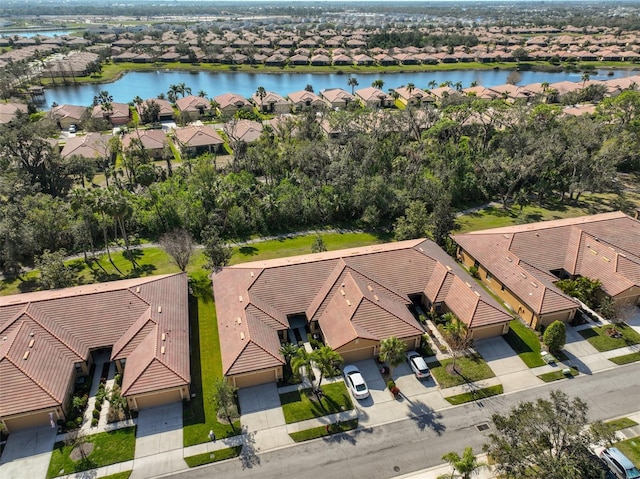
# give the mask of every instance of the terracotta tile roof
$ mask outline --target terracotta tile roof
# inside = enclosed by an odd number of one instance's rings
[[[579,275],[601,280],[605,292],[614,296],[640,283],[640,223],[621,212],[615,212],[479,231],[452,237],[456,242],[491,272],[493,276],[504,284],[537,313],[546,313],[570,308],[573,301],[551,284],[557,279],[551,272],[563,269],[573,275]]]
[[[388,336],[410,337],[420,334],[422,330],[407,308],[410,303],[409,295],[423,294],[436,268],[440,272],[430,288],[438,295],[444,295],[444,302],[461,302],[456,311],[472,325],[504,323],[511,319],[487,293],[474,283],[456,262],[430,240],[419,239],[322,253],[241,264],[225,268],[213,277],[224,374],[240,374],[285,364],[280,354],[277,331],[289,329],[288,315],[306,314],[307,320],[318,320],[328,344],[336,349],[357,338],[378,341]],[[470,283],[460,280],[465,285],[456,296],[449,294],[455,277],[469,278]]]
[[[210,101],[203,97],[191,95],[189,95],[182,98],[177,99],[175,103],[179,111],[184,112],[189,112],[200,113],[201,110],[207,110],[211,109]]]
[[[63,404],[74,368],[74,363],[87,360],[92,349],[112,346],[112,358],[127,358],[123,379],[123,394],[128,395],[186,385],[190,383],[188,315],[186,274],[178,274],[134,279],[8,296],[0,299],[0,372],[0,416]],[[22,396],[25,391],[33,392],[27,403]]]
[[[62,158],[68,158],[72,156],[78,156],[89,159],[101,159],[105,158],[111,153],[108,144],[113,135],[103,135],[97,132],[90,132],[85,135],[67,138],[67,142],[61,152]]]
[[[155,150],[162,149],[168,144],[167,142],[166,135],[163,130],[159,129],[153,130],[138,130],[126,133],[122,140],[122,145],[125,149],[130,147],[133,139],[138,139],[146,150]]]
[[[181,128],[176,128],[174,131],[175,137],[180,144],[189,147],[199,147],[211,145],[220,145],[224,143],[224,141],[213,127],[208,125],[199,126],[193,125]]]

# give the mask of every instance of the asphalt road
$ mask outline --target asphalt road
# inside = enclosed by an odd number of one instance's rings
[[[416,403],[413,408],[416,414],[401,421],[318,440],[311,441],[283,449],[263,453],[249,449],[240,458],[187,471],[171,477],[197,479],[206,477],[278,479],[321,478],[359,478],[384,479],[442,464],[441,456],[450,451],[461,452],[467,446],[473,447],[475,453],[479,453],[491,430],[479,431],[476,426],[491,423],[490,418],[494,412],[506,414],[518,403],[548,396],[550,390],[559,388],[571,397],[578,396],[588,403],[591,420],[608,419],[636,412],[640,409],[640,364],[632,364],[590,376],[584,376],[523,391],[449,409],[437,413],[427,412],[428,406]]]

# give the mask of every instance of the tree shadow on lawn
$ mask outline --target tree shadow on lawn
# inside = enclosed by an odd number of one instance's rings
[[[247,256],[254,256],[258,254],[259,250],[259,249],[253,246],[241,246],[238,250],[239,254],[240,254],[246,257]]]
[[[409,411],[407,416],[415,422],[420,431],[424,431],[426,428],[433,430],[439,437],[446,430],[446,426],[439,421],[442,417],[442,415],[434,410],[429,406],[419,401],[412,401],[408,398],[405,398],[409,405]]]
[[[505,339],[510,346],[517,354],[526,353],[532,353],[534,352],[528,344],[510,328],[508,332],[505,336]]]
[[[21,293],[32,292],[37,290],[39,286],[38,282],[38,278],[29,278],[29,279],[21,281],[18,285],[18,289]]]
[[[211,282],[208,277],[204,276],[199,278],[189,277],[189,283],[194,299],[196,299],[195,304],[196,310],[197,312],[197,299],[201,299],[205,303],[212,301],[212,287]],[[190,301],[190,307],[194,306]]]

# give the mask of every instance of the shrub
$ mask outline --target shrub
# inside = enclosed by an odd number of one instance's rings
[[[395,382],[392,380],[390,380],[387,382],[387,386],[389,390],[393,390],[396,386]]]
[[[92,413],[93,418],[97,419],[98,418],[100,417],[100,410],[96,409],[94,409]]]
[[[66,425],[67,430],[71,430],[76,428],[76,422],[72,421],[68,421],[67,420]]]
[[[121,374],[116,374],[114,377],[114,383],[118,385],[119,386],[121,386],[122,381],[122,377]]]
[[[469,268],[469,272],[471,276],[475,278],[479,278],[479,272],[478,267],[474,265]]]
[[[80,415],[79,417],[76,417],[75,420],[76,426],[80,426],[82,423],[83,419]]]
[[[548,347],[550,351],[558,351],[565,345],[566,341],[566,328],[564,323],[559,321],[555,321],[547,327],[543,335],[543,340],[544,344]]]
[[[99,420],[97,418],[93,418],[91,421],[91,425],[92,427],[96,427],[98,424]]]

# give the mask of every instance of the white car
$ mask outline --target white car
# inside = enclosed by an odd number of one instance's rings
[[[76,133],[77,131],[77,126],[75,124],[71,124],[69,127],[69,133]]]
[[[355,398],[358,399],[364,399],[368,397],[370,393],[362,375],[357,367],[353,365],[348,365],[344,367],[343,372],[345,382]]]
[[[415,351],[410,351],[406,353],[407,361],[416,377],[416,378],[421,379],[426,379],[430,377],[430,371],[424,359],[420,354]]]

